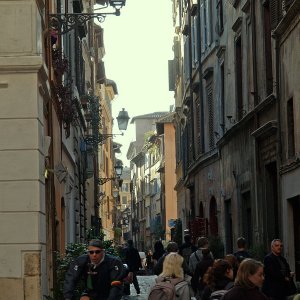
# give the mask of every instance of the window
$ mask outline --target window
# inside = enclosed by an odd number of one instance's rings
[[[287,103],[287,120],[288,144],[288,158],[291,158],[295,156],[295,146],[294,127],[294,115],[293,102],[293,98],[291,98]]]
[[[224,119],[225,113],[225,78],[224,63],[222,63],[220,67],[221,75],[221,86],[220,103],[220,121],[221,121],[220,125],[222,130],[222,134],[226,133],[225,132],[225,117]]]
[[[202,0],[201,3],[200,7],[201,23],[201,28],[202,48],[202,52],[206,52],[205,51],[211,43],[211,8],[210,10],[211,1],[209,0]]]
[[[125,192],[129,192],[129,183],[123,183],[122,186],[122,191]]]
[[[235,55],[236,75],[236,92],[237,116],[237,120],[241,120],[243,116],[243,92],[242,88],[243,84],[242,78],[243,76],[242,63],[242,43],[241,36],[240,36],[236,39],[235,46]]]
[[[269,1],[265,1],[264,10],[264,31],[265,37],[264,35],[265,43],[265,59],[266,75],[265,73],[266,79],[266,91],[267,95],[270,95],[273,91],[273,84],[272,63],[272,53],[271,38],[272,40],[271,33],[271,23],[270,10],[270,6]]]
[[[209,147],[211,150],[214,146],[214,114],[213,95],[213,89],[212,82],[211,82],[207,85],[206,90],[207,101],[208,111],[208,133]]]
[[[192,17],[192,27],[191,34],[192,52],[192,63],[193,67],[195,67],[197,62],[198,62],[198,18],[199,17],[196,16]]]
[[[127,196],[122,196],[122,203],[123,205],[127,205]]]
[[[218,18],[217,29],[218,34],[220,35],[222,34],[224,29],[223,20],[223,1],[221,0],[217,0],[217,14]]]
[[[189,43],[190,39],[189,36],[185,36],[184,39],[184,66],[183,70],[184,84],[187,84],[190,78],[190,62],[189,47]]]

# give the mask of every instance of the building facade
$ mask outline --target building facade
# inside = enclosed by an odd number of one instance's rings
[[[296,237],[299,227],[297,222],[293,217],[298,206],[298,192],[294,187],[294,183],[299,180],[297,147],[299,138],[296,124],[299,117],[299,88],[294,85],[294,80],[300,72],[294,68],[299,64],[300,56],[290,42],[298,28],[299,12],[297,1],[217,1],[216,5],[207,0],[191,1],[173,1],[173,16],[175,32],[174,43],[174,58],[170,63],[170,90],[174,91],[177,116],[175,117],[176,131],[178,217],[182,219],[183,229],[188,228],[194,238],[203,234],[221,239],[227,254],[235,250],[235,241],[238,236],[245,236],[248,242],[248,247],[258,256],[264,251],[268,251],[271,240],[280,237],[286,246],[285,253],[293,267],[297,268],[298,254],[298,242]],[[285,221],[288,216],[292,221],[287,225]],[[288,230],[289,226],[295,231]]]

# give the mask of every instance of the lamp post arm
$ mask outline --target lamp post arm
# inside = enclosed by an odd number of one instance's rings
[[[100,23],[104,22],[106,16],[109,15],[120,15],[120,11],[116,10],[115,12],[95,13],[77,13],[55,14],[49,14],[49,27],[57,31],[57,34],[61,35],[66,33],[78,27],[83,25],[88,21],[94,18],[96,18]]]

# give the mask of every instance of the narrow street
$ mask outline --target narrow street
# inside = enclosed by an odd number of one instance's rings
[[[133,284],[131,284],[130,289],[131,295],[129,296],[125,296],[124,295],[123,300],[135,300],[133,299],[140,300],[145,300],[147,299],[150,288],[153,286],[155,281],[156,275],[146,275],[142,276],[137,276],[138,281],[139,283],[141,294],[139,295],[137,295]]]

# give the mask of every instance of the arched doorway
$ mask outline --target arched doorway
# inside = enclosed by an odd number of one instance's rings
[[[210,201],[209,216],[209,220],[210,234],[213,236],[218,236],[218,226],[217,209],[217,205],[215,197],[212,197]]]
[[[201,200],[199,207],[199,216],[200,218],[204,218],[204,212],[203,203]]]

